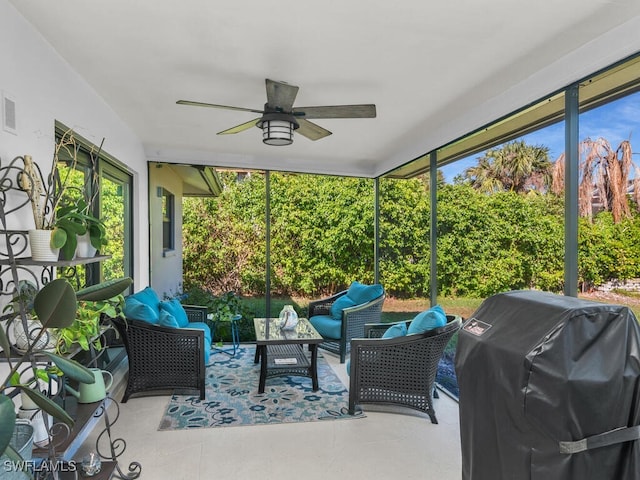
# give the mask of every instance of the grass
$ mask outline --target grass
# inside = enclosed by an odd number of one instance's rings
[[[383,308],[383,321],[397,321],[409,319],[430,307],[429,299],[406,299],[386,298]],[[463,297],[458,298],[444,297],[438,297],[438,303],[449,313],[459,315],[467,319],[478,307],[483,300]],[[309,302],[315,300],[301,297],[271,297],[271,316],[277,316],[284,306],[288,304],[293,305],[295,310],[302,316],[307,316]],[[257,317],[267,317],[265,297],[243,297],[241,302]]]
[[[424,298],[408,299],[400,299],[388,297],[383,305],[382,322],[392,322],[405,320],[413,318],[416,314],[429,308],[430,304],[429,299]],[[447,313],[459,315],[464,319],[469,318],[482,303],[483,299],[463,297],[439,297],[438,302]],[[308,304],[312,299],[297,297],[271,297],[271,316],[278,316],[284,305],[291,304],[302,318],[308,315]],[[258,318],[267,316],[265,297],[243,297],[242,302],[249,312]],[[255,340],[253,332],[253,322],[246,320],[241,326],[241,337],[243,341]],[[640,319],[640,305],[636,302],[622,302],[630,307],[638,319]],[[228,341],[231,334],[222,328],[221,335],[224,341]],[[597,299],[601,301],[614,304],[621,304],[620,300]],[[627,297],[634,298],[634,294]]]

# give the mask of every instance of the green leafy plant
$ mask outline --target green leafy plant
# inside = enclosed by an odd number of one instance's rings
[[[91,371],[77,362],[51,352],[35,350],[32,345],[19,359],[12,358],[10,344],[5,329],[0,327],[0,346],[10,371],[0,385],[0,455],[6,453],[10,459],[19,460],[20,456],[10,445],[16,418],[14,404],[9,395],[15,390],[23,392],[46,413],[72,427],[75,422],[65,410],[33,386],[32,382],[21,383],[19,372],[24,364],[33,363],[35,353],[44,356],[58,370],[71,379],[85,383],[94,383],[95,379]],[[130,278],[114,280],[75,292],[67,279],[59,278],[47,283],[34,297],[33,308],[43,327],[38,335],[45,335],[48,328],[62,329],[70,326],[75,321],[78,307],[78,300],[98,302],[107,300],[122,293],[132,283]],[[34,369],[34,379],[43,379],[52,371]],[[37,345],[39,338],[35,338],[33,345]]]
[[[91,345],[98,351],[102,349],[100,336],[101,330],[101,325],[100,321],[103,315],[111,318],[120,317],[124,318],[122,311],[124,304],[124,297],[122,293],[131,283],[131,278],[125,277],[105,282],[77,291],[76,296],[78,300],[75,319],[71,325],[63,328],[56,329],[58,340],[56,352],[60,354],[68,354],[75,346],[79,346],[82,350],[88,351]],[[106,292],[111,292],[113,296],[105,298]],[[94,295],[99,292],[98,297]]]
[[[74,256],[77,244],[77,236],[89,233],[92,245],[97,249],[107,245],[105,224],[90,213],[92,199],[86,198],[82,189],[75,186],[73,181],[77,159],[78,148],[73,131],[69,130],[55,144],[52,167],[45,186],[39,168],[28,155],[24,155],[24,171],[19,177],[19,185],[28,194],[33,212],[35,228],[39,230],[51,230],[50,244],[52,248],[60,248],[64,259],[70,260]],[[67,167],[61,170],[57,168],[61,159],[67,159]]]
[[[57,218],[51,244],[53,248],[60,248],[65,259],[72,259],[75,253],[77,245],[77,237],[88,233],[92,246],[99,250],[104,246],[107,245],[106,230],[104,223],[89,213],[89,206],[84,199],[80,199],[75,202],[63,205],[58,209]]]

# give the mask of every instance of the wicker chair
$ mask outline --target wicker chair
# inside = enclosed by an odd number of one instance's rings
[[[427,413],[434,424],[438,424],[432,400],[438,363],[448,342],[461,326],[461,317],[447,314],[447,325],[423,333],[394,338],[380,338],[391,324],[365,325],[365,339],[353,339],[351,346],[349,403],[349,413],[354,415],[356,404],[387,404],[398,405],[418,410]]]
[[[346,355],[349,350],[352,338],[362,337],[365,323],[380,322],[383,303],[385,298],[384,293],[382,295],[366,303],[343,309],[342,314],[341,335],[339,339],[324,338],[323,342],[319,347],[336,354],[340,355],[340,363],[345,363]],[[332,296],[318,300],[309,303],[309,319],[313,323],[312,317],[319,315],[329,315],[333,303],[339,298],[347,294],[347,289]]]
[[[128,356],[129,370],[128,380],[122,403],[126,403],[130,396],[139,393],[170,391],[177,390],[187,392],[198,391],[201,400],[205,398],[205,362],[204,357],[205,335],[203,330],[197,329],[164,327],[137,320],[115,318],[111,320],[122,338]],[[207,309],[202,307],[185,307],[189,321],[205,321]]]

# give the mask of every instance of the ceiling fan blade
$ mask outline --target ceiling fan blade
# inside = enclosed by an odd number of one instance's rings
[[[294,131],[300,134],[311,140],[317,140],[328,136],[333,133],[316,124],[304,119],[300,118],[295,120],[299,123],[299,128]]]
[[[247,108],[230,106],[214,104],[193,101],[183,100],[178,100],[176,103],[180,105],[197,106],[202,107],[206,107],[223,109],[239,111],[244,111],[262,114],[266,113],[262,110],[251,109]]]
[[[299,87],[282,82],[277,82],[266,78],[266,84],[267,102],[268,106],[278,111],[290,112],[298,92]]]
[[[217,133],[218,135],[229,134],[233,134],[241,132],[247,130],[252,127],[257,125],[262,117],[260,117],[252,120],[225,130]]]
[[[327,118],[376,118],[376,108],[374,104],[362,104],[360,105],[349,105],[325,106],[297,107],[293,109],[293,112],[296,117],[310,118],[314,119]]]

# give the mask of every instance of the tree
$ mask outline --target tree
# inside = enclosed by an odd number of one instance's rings
[[[500,148],[488,150],[483,157],[478,158],[478,164],[465,170],[464,177],[476,189],[485,193],[492,193],[500,191],[513,191],[517,193],[524,193],[531,190],[546,191],[551,179],[551,164],[548,157],[548,147],[527,145],[522,139],[504,144]]]
[[[629,192],[638,207],[640,196],[640,173],[632,160],[632,151],[630,141],[624,140],[615,151],[606,139],[600,138],[594,140],[587,138],[579,144],[579,215],[592,220],[595,200],[600,202],[604,211],[611,211],[615,223],[619,223],[622,219],[631,217],[631,211],[629,203]],[[564,190],[565,152],[554,163],[552,191],[559,196]],[[633,167],[636,171],[635,179],[630,182],[630,174]]]

